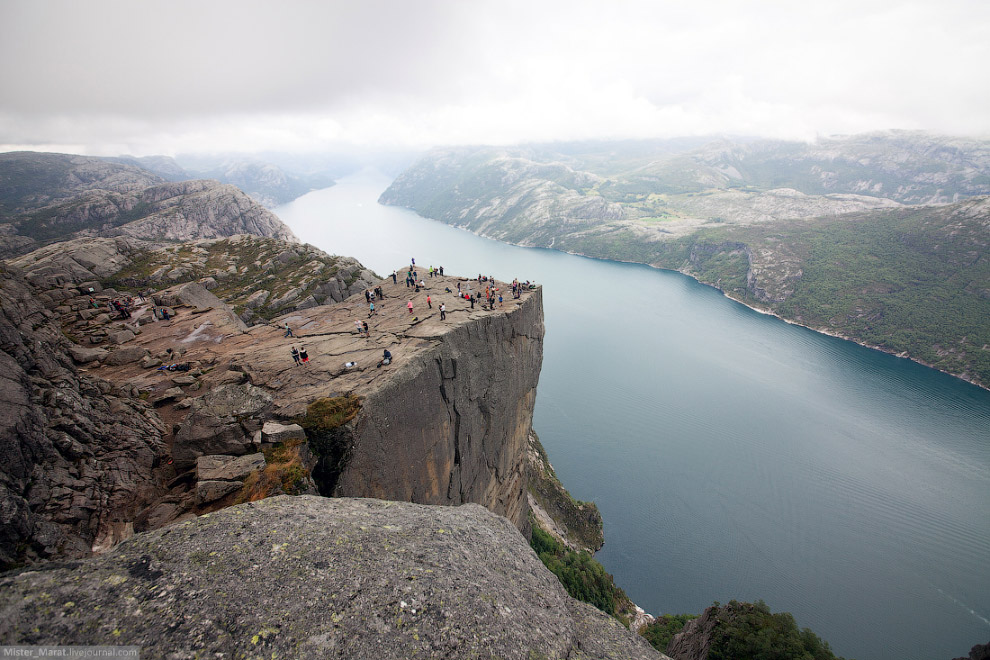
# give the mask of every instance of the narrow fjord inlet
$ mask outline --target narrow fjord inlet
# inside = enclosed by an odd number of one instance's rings
[[[367,171],[278,208],[276,212],[303,240],[329,251],[353,256],[383,276],[413,256],[422,267],[443,266],[447,272],[534,280],[544,286],[546,330],[545,353],[534,424],[559,476],[575,497],[597,502],[605,520],[606,546],[596,555],[636,603],[653,613],[699,612],[714,601],[764,599],[775,611],[786,610],[829,642],[837,653],[862,660],[950,658],[987,639],[990,620],[990,393],[934,370],[761,315],[680,274],[499,243],[376,202],[388,179]]]

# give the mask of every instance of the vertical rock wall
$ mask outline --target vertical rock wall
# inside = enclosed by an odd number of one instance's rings
[[[542,358],[544,328],[541,289],[528,293],[522,306],[506,314],[488,315],[465,323],[440,336],[422,338],[434,344],[394,374],[387,384],[368,395],[357,418],[350,424],[351,451],[335,489],[333,495],[401,500],[429,504],[479,503],[524,529],[527,523],[526,470],[527,437],[530,430]]]

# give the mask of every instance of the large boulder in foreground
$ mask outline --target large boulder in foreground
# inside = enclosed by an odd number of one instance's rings
[[[144,658],[203,657],[391,658],[661,658],[644,640],[594,608],[570,598],[509,521],[477,505],[438,507],[373,500],[283,496],[236,506],[174,526],[134,536],[101,557],[0,576],[0,645],[138,645]]]

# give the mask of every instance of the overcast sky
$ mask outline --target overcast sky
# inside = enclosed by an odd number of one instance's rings
[[[990,0],[823,0],[553,1],[471,0],[239,1],[196,0],[0,0],[0,151],[28,148],[106,155],[205,151],[318,150],[340,144],[414,148],[465,143],[505,144],[582,138],[665,137],[722,133],[805,139],[821,135],[898,128],[987,136],[990,129]]]

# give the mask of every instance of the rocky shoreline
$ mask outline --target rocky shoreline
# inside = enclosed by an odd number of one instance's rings
[[[949,372],[911,356],[905,352],[898,353],[827,329],[810,326],[782,316],[772,311],[738,299],[734,297],[716,285],[702,281],[690,272],[684,269],[672,269],[640,262],[600,258],[574,251],[556,250],[575,256],[609,262],[642,265],[658,270],[680,273],[703,285],[719,291],[723,296],[756,312],[765,315],[774,317],[788,324],[808,329],[814,332],[847,341],[900,358],[908,360],[971,384],[982,389],[990,391],[990,385],[985,385],[966,376]]]

